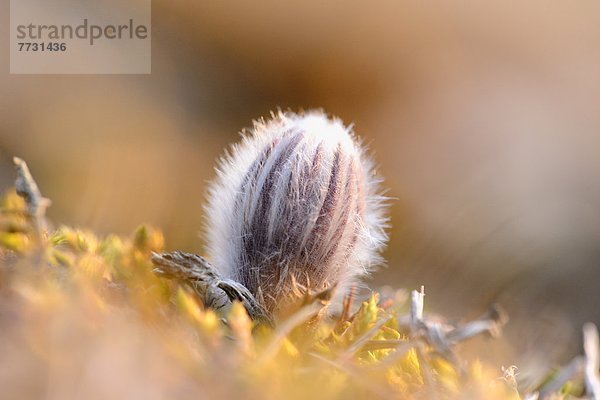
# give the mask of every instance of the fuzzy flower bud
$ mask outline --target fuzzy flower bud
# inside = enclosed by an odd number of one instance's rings
[[[374,173],[372,163],[351,130],[336,119],[330,120],[321,111],[298,115],[290,112],[277,114],[272,120],[255,122],[254,127],[220,160],[215,181],[210,186],[206,214],[207,251],[216,268],[223,276],[241,282],[272,312],[276,312],[284,301],[292,295],[294,286],[298,284],[316,292],[334,284],[341,294],[380,262],[379,253],[386,241],[383,197],[379,193],[379,180]]]

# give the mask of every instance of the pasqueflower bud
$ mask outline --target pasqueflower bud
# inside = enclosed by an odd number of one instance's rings
[[[210,186],[206,213],[207,252],[220,274],[243,284],[261,301],[267,310],[274,313],[294,292],[294,286],[299,285],[315,292],[335,284],[341,294],[380,262],[379,253],[386,241],[383,197],[379,193],[379,180],[374,173],[371,161],[349,127],[344,127],[339,119],[328,119],[322,112],[311,112],[300,115],[288,112],[278,114],[268,121],[255,122],[253,128],[244,134],[241,143],[236,145],[220,160],[216,179]]]

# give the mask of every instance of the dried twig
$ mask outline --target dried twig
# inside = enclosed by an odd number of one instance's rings
[[[414,289],[411,293],[411,307],[410,311],[411,321],[411,330],[414,334],[419,329],[423,318],[424,300],[425,293],[424,292],[424,286],[421,286],[421,290],[422,291],[418,292]]]
[[[45,216],[46,209],[50,206],[51,202],[50,200],[42,196],[40,191],[34,179],[33,178],[25,161],[17,157],[13,157],[13,161],[16,167],[17,173],[17,178],[15,184],[17,194],[25,200],[27,207],[28,215],[33,222],[37,234],[41,237],[47,229],[48,225]]]
[[[583,327],[583,344],[585,355],[585,370],[584,368],[586,391],[594,400],[600,400],[600,378],[598,372],[600,368],[599,351],[599,338],[598,329],[594,323],[586,323]]]
[[[496,338],[500,336],[502,328],[508,321],[508,317],[505,311],[498,305],[494,304],[482,317],[459,327],[449,332],[446,337],[450,344],[455,344],[482,333],[490,334],[492,337]]]
[[[502,327],[508,319],[505,313],[498,305],[494,305],[485,315],[478,319],[457,327],[452,326],[433,321],[429,321],[423,316],[424,298],[424,289],[422,286],[421,291],[412,291],[411,297],[410,319],[398,321],[410,332],[410,340],[388,340],[382,341],[376,340],[366,342],[361,349],[370,350],[396,349],[380,363],[380,367],[385,368],[395,363],[404,356],[409,350],[414,349],[418,350],[420,360],[423,364],[423,368],[427,369],[427,354],[432,352],[440,355],[450,362],[462,373],[463,369],[453,347],[458,343],[480,334],[487,333],[494,337],[499,337]],[[427,351],[423,344],[428,345],[431,349]],[[424,370],[424,375],[430,372]]]

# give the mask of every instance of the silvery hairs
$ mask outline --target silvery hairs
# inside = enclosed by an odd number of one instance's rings
[[[373,163],[350,127],[345,127],[339,119],[330,119],[321,111],[311,111],[301,114],[280,111],[269,120],[255,121],[253,128],[242,132],[242,141],[232,146],[218,162],[216,179],[211,183],[205,213],[206,220],[204,233],[207,240],[207,253],[221,282],[225,281],[243,285],[255,298],[257,304],[269,315],[276,314],[284,305],[293,300],[298,287],[314,292],[335,286],[338,298],[381,262],[380,252],[387,240],[386,232],[385,199],[379,189],[380,180],[374,172]]]

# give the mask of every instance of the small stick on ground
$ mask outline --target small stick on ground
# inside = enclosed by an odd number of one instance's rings
[[[13,161],[16,167],[17,173],[17,178],[15,184],[17,194],[25,200],[28,211],[28,215],[32,221],[37,234],[41,239],[43,234],[48,229],[48,224],[45,215],[46,209],[50,206],[51,202],[48,198],[43,197],[34,179],[33,178],[25,161],[17,157],[13,157]]]
[[[498,305],[494,304],[485,315],[475,320],[458,327],[452,331],[448,332],[446,338],[451,344],[455,344],[482,333],[487,333],[494,338],[498,338],[501,334],[502,328],[508,321],[508,317],[505,311]]]
[[[600,379],[599,375],[600,363],[599,336],[598,329],[594,323],[586,323],[583,327],[583,343],[585,355],[585,378],[586,392],[595,400],[600,400]]]
[[[423,311],[424,307],[424,289],[422,286],[420,291],[412,290],[410,316],[405,322],[397,321],[403,326],[410,331],[410,340],[403,340],[367,341],[362,348],[367,350],[386,349],[396,349],[382,361],[381,366],[386,367],[396,362],[401,358],[411,349],[419,350],[424,375],[428,373],[427,357],[428,353],[436,353],[454,365],[461,374],[465,373],[454,350],[455,345],[477,335],[488,334],[493,337],[500,336],[502,328],[509,318],[499,305],[493,305],[487,313],[478,319],[459,326],[451,326],[428,320],[424,317]],[[430,346],[428,350],[424,345]]]
[[[423,318],[424,300],[425,293],[424,292],[424,286],[421,286],[421,291],[419,292],[414,289],[411,293],[411,306],[410,310],[411,320],[411,329],[414,335],[420,327]]]

